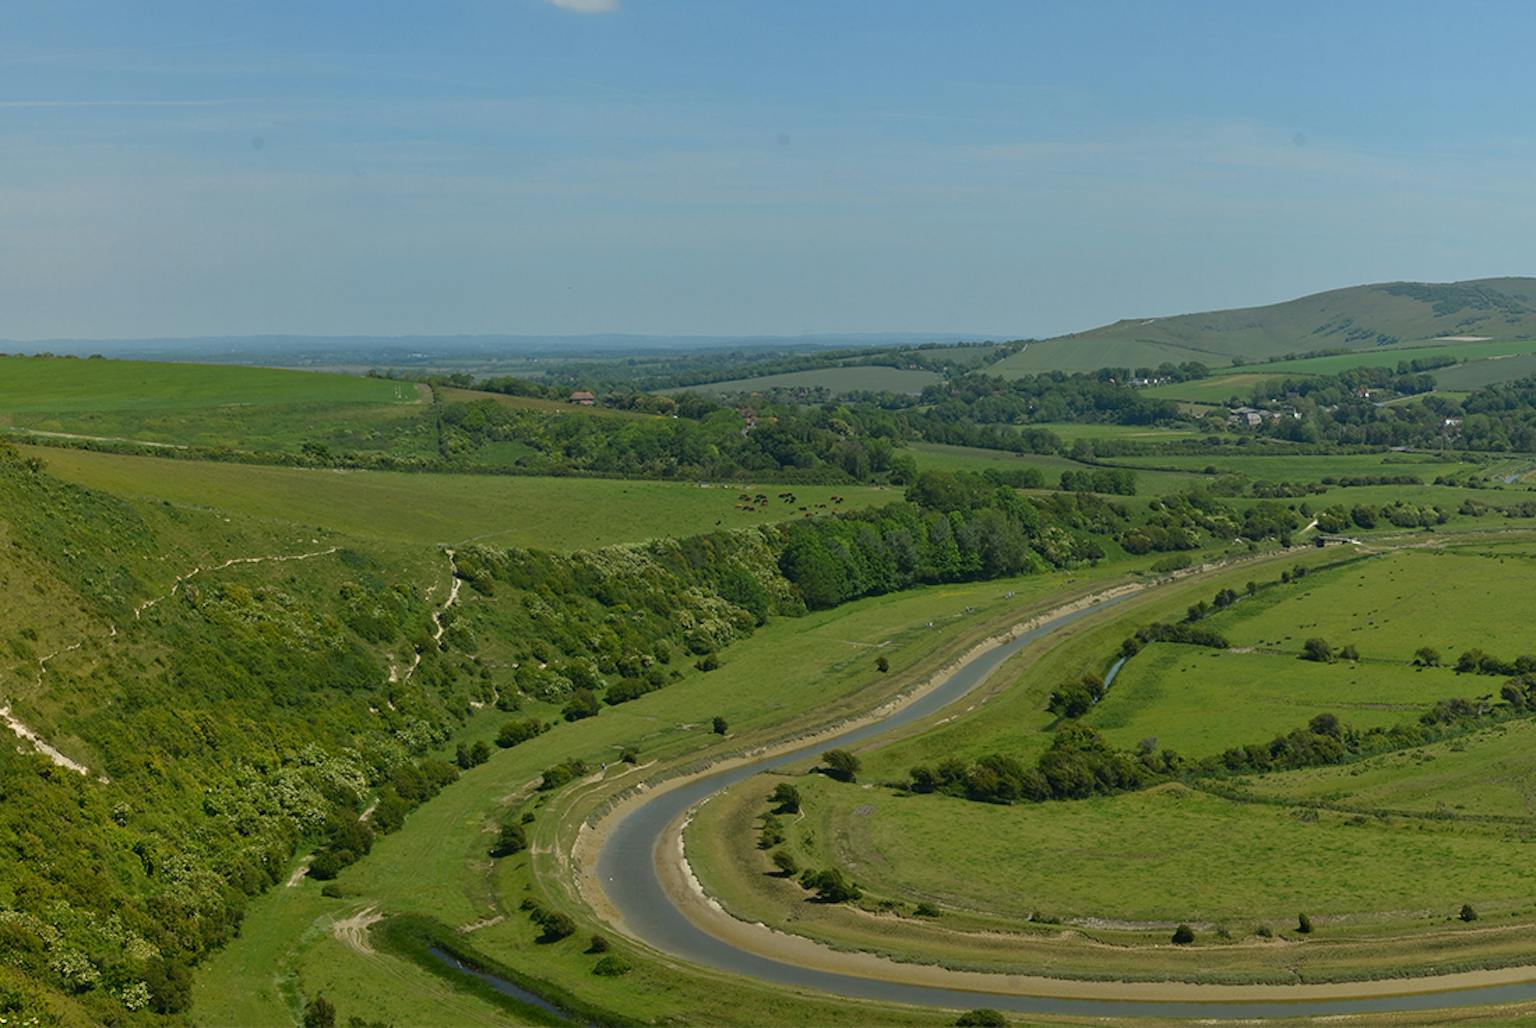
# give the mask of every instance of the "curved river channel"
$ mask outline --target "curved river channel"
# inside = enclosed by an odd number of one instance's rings
[[[1514,1002],[1536,998],[1536,982],[1371,997],[1264,1001],[1099,1000],[984,992],[907,983],[825,971],[769,958],[736,947],[696,926],[674,903],[658,875],[657,854],[668,826],[691,808],[719,792],[764,771],[801,761],[832,748],[849,746],[926,717],[969,694],[1013,654],[1066,625],[1130,598],[1127,593],[1054,618],[1006,643],[975,655],[935,688],[883,719],[797,749],[698,777],[629,808],[612,827],[596,858],[600,886],[630,932],[655,948],[690,962],[775,984],[859,999],[960,1009],[986,1007],[1024,1013],[1120,1018],[1143,1016],[1222,1018],[1292,1017],[1417,1010]]]

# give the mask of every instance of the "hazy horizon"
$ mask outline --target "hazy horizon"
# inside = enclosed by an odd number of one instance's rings
[[[965,20],[926,3],[689,3],[671,0],[472,0],[434,5],[344,2],[320,8],[226,9],[180,0],[144,12],[85,0],[11,5],[0,55],[0,211],[0,339],[33,340],[254,336],[829,336],[853,333],[1045,338],[1123,319],[1265,304],[1340,286],[1395,280],[1445,281],[1520,273],[1536,208],[1525,183],[1532,144],[1516,131],[1533,75],[1519,48],[1536,16],[1515,4],[1478,5],[1479,59],[1452,60],[1430,6],[1300,4],[1284,12],[1195,2],[1169,12],[1136,5],[972,4]]]

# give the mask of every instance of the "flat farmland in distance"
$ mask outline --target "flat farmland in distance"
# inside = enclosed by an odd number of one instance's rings
[[[424,402],[425,386],[383,379],[257,367],[13,356],[0,358],[0,413],[19,413],[185,409],[230,406],[286,406],[308,404],[408,404]]]
[[[900,490],[866,486],[700,485],[695,483],[583,478],[446,474],[286,468],[119,455],[80,450],[25,447],[60,478],[127,497],[164,499],[173,503],[238,512],[293,523],[326,526],[353,536],[429,544],[480,541],[489,545],[571,550],[752,526],[803,517],[800,505],[821,513],[900,500]],[[769,501],[747,512],[738,508],[740,492],[765,493]],[[794,492],[797,504],[785,504],[776,494]]]
[[[437,443],[428,387],[414,383],[372,378],[243,366],[157,363],[112,360],[0,357],[0,427],[14,436],[75,437],[163,446],[296,451],[306,442],[338,449],[416,457],[432,457]]]
[[[918,394],[926,387],[941,382],[941,376],[932,371],[879,366],[832,367],[747,378],[660,390],[672,394],[691,392],[711,396],[746,393],[776,389],[825,388],[835,394],[867,391]]]

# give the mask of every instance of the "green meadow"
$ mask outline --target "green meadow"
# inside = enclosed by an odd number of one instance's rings
[[[1238,604],[1210,621],[1236,646],[1255,646],[1299,653],[1306,638],[1323,637],[1336,648],[1354,644],[1362,657],[1408,662],[1421,646],[1435,647],[1449,663],[1464,650],[1479,648],[1508,660],[1536,649],[1527,606],[1533,565],[1528,555],[1481,556],[1474,551],[1412,549],[1325,571],[1289,590],[1276,590]],[[1447,695],[1468,695],[1496,691],[1497,680],[1465,675]],[[1420,676],[1404,667],[1404,681]]]
[[[350,535],[432,545],[478,542],[496,546],[524,546],[571,550],[762,524],[806,516],[797,508],[808,505],[816,513],[875,505],[900,499],[899,490],[868,486],[794,486],[797,504],[786,504],[775,495],[786,488],[587,478],[441,474],[271,467],[118,455],[81,450],[27,447],[60,478],[116,494],[239,513],[286,523],[324,526]],[[738,497],[744,492],[768,494],[768,502],[744,511]]]
[[[1344,814],[1301,818],[1284,807],[1235,802],[1174,785],[1119,796],[1009,807],[809,782],[809,808],[831,803],[846,858],[858,863],[862,879],[885,894],[929,899],[951,907],[985,909],[1022,923],[1035,911],[1062,918],[1100,918],[1126,922],[1230,924],[1245,935],[1256,922],[1291,928],[1300,909],[1317,919],[1376,917],[1385,912],[1402,919],[1428,907],[1450,913],[1465,900],[1487,910],[1529,906],[1530,874],[1521,862],[1508,860],[1509,837],[1504,831],[1478,832],[1419,822],[1353,824]]]
[[[1531,756],[1536,743],[1536,722],[1518,719],[1442,742],[1375,756],[1350,765],[1307,769],[1257,776],[1247,780],[1246,791],[1258,797],[1289,803],[1316,803],[1366,811],[1415,812],[1445,818],[1488,817],[1526,821],[1536,815],[1536,760]]]
[[[1062,471],[1092,470],[1091,466],[1065,457],[1039,454],[1016,454],[1004,451],[944,444],[913,443],[902,451],[915,459],[919,469],[982,472],[992,469],[1003,471],[1018,468],[1035,468],[1041,472],[1043,486],[1048,489],[1057,487]],[[1186,490],[1202,483],[1202,476],[1195,471],[1185,472],[1137,468],[1137,495],[1159,495]]]
[[[1229,374],[1219,374],[1205,378],[1150,387],[1143,392],[1149,396],[1199,403],[1222,404],[1234,397],[1241,405],[1249,402],[1254,386],[1280,380],[1285,376],[1263,372],[1243,371]]]
[[[1123,666],[1106,698],[1081,720],[1118,747],[1133,751],[1143,739],[1154,739],[1157,749],[1170,748],[1189,758],[1207,757],[1232,746],[1266,743],[1275,736],[1303,727],[1316,715],[1327,711],[1354,728],[1385,727],[1414,720],[1438,699],[1460,695],[1465,685],[1450,670],[1407,671],[1400,663],[1346,662],[1322,664],[1301,660],[1297,653],[1237,653],[1160,642],[1148,646]]]
[[[262,407],[319,404],[409,404],[421,402],[423,389],[415,384],[382,379],[255,367],[88,359],[0,356],[0,414],[127,410],[151,411],[232,406]]]
[[[1081,439],[1106,439],[1131,440],[1141,442],[1170,442],[1198,438],[1204,434],[1199,429],[1140,425],[1124,425],[1103,423],[1030,422],[1019,429],[1043,429],[1051,432],[1065,441],[1072,442]]]

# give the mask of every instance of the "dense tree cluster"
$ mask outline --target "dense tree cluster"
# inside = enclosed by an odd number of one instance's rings
[[[866,406],[756,408],[748,417],[735,408],[687,394],[669,400],[676,417],[623,418],[510,406],[490,400],[438,403],[441,459],[452,465],[500,464],[525,473],[582,473],[654,478],[732,479],[768,476],[784,482],[856,482],[889,472],[900,427],[890,415]]]
[[[886,593],[918,584],[991,578],[1039,571],[1051,566],[1069,566],[1098,559],[1105,553],[1099,539],[1129,521],[1128,513],[1090,495],[1031,498],[971,473],[924,472],[907,490],[908,503],[790,524],[779,566],[810,609],[826,608],[863,596]]]

